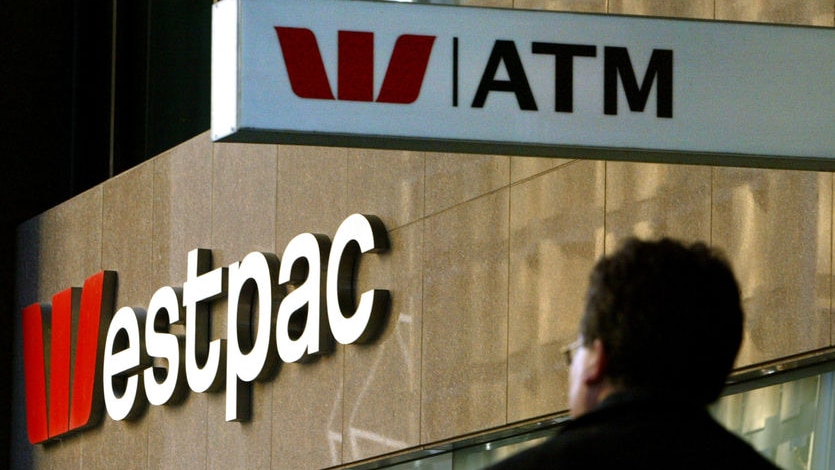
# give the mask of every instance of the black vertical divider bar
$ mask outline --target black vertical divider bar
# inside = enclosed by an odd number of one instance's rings
[[[458,74],[458,37],[453,37],[453,44],[452,75],[452,86],[453,84],[452,93],[452,106],[457,108],[458,104],[458,83],[459,79]]]

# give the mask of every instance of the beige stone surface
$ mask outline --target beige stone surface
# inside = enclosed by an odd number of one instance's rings
[[[101,269],[102,205],[102,187],[98,186],[57,207],[51,209],[21,225],[18,230],[18,266],[17,277],[18,281],[17,300],[22,307],[35,302],[51,302],[52,295],[69,287],[81,287],[85,279]]]
[[[830,345],[832,182],[832,175],[827,173],[751,169],[715,168],[711,242],[724,250],[734,265],[741,286],[747,329],[741,352],[737,362],[739,366],[777,359],[782,356],[801,353]]]
[[[592,161],[576,161],[512,188],[511,193],[511,216],[508,337],[508,422],[519,421],[567,408],[567,366],[559,350],[576,339],[578,323],[583,311],[585,290],[590,269],[603,251],[605,163]]]
[[[208,416],[208,394],[195,394],[188,391],[183,401],[171,403],[165,406],[150,406],[145,419],[148,424],[148,467],[156,469],[177,469],[187,465],[196,468],[208,468],[207,437],[208,424],[210,420],[221,421],[223,416]]]
[[[340,346],[331,354],[323,355],[308,362],[300,363],[282,364],[276,379],[271,382],[273,407],[271,419],[272,431],[267,437],[271,439],[271,466],[275,469],[286,469],[324,468],[342,463],[343,447],[343,379],[344,347]]]
[[[181,285],[187,276],[187,252],[197,248],[210,248],[212,244],[211,223],[212,219],[213,147],[210,136],[207,132],[161,155],[154,160],[153,251],[154,274],[155,286],[172,285]]]
[[[820,26],[833,26],[835,22],[835,10],[830,0],[715,0],[716,20],[726,20]]]
[[[103,185],[102,222],[102,268],[118,272],[118,291],[116,299],[117,308],[123,306],[146,306],[155,287],[152,282],[153,188],[153,161],[149,161],[109,180]]]
[[[426,160],[426,179],[425,210],[427,215],[433,214],[503,187],[508,184],[510,176],[510,157],[485,155],[434,153],[427,153]]]
[[[504,424],[506,420],[508,269],[508,190],[500,190],[426,219],[424,244],[424,265],[421,442],[432,442],[480,429]]]
[[[102,187],[98,186],[22,224],[18,229],[16,295],[18,310],[35,302],[51,304],[53,295],[71,287],[81,287],[85,279],[101,270],[102,210]],[[84,439],[70,437],[61,441],[43,445],[31,446],[24,434],[19,451],[29,453],[34,468],[55,468],[82,469],[85,459],[90,459],[90,450]],[[25,391],[21,380],[14,380],[14,394],[17,404],[13,420],[25,429],[25,415],[16,413],[24,410]],[[22,342],[15,334],[16,377],[23,377]],[[16,323],[19,332],[22,326],[18,319]],[[48,315],[44,320],[45,325],[50,324]],[[105,416],[103,421],[110,419]]]
[[[367,344],[345,346],[343,454],[345,463],[414,447],[420,444],[422,338],[424,225],[422,221],[391,231],[390,238],[391,249],[385,254],[364,256],[358,274],[357,292],[362,292],[374,288],[390,290],[391,298],[390,311],[381,332]]]
[[[513,0],[513,7],[519,9],[549,10],[556,11],[585,12],[605,13],[607,6],[607,0]]]
[[[255,251],[273,252],[275,248],[277,185],[276,177],[277,169],[277,147],[270,145],[246,144],[214,144],[212,195],[212,248],[215,260],[215,266],[223,266],[241,259],[250,252]]]
[[[681,1],[659,0],[608,0],[608,13],[649,16],[681,18],[712,19],[714,14],[714,0],[695,0]]]
[[[606,251],[611,252],[617,249],[619,242],[630,235],[651,239],[667,236],[689,241],[710,241],[711,214],[711,168],[706,166],[673,165],[623,162],[607,162],[606,170]]]
[[[505,8],[513,8],[513,0],[459,0],[458,4],[464,6],[486,7]]]
[[[207,132],[161,155],[154,160],[153,251],[153,288],[169,285],[180,287],[187,278],[187,253],[196,248],[211,248],[213,146]],[[147,418],[149,425],[148,447],[154,451],[148,454],[148,467],[160,469],[170,468],[175,469],[187,464],[197,468],[206,468],[208,464],[206,444],[209,415],[207,395],[187,392],[182,401],[159,407],[149,407]],[[175,324],[170,330],[180,336],[180,341],[184,340],[184,326]]]
[[[349,213],[347,207],[348,149],[341,148],[297,146],[279,146],[278,175],[276,181],[278,192],[275,210],[276,236],[276,254],[280,256],[288,242],[295,236],[302,232],[320,233],[332,236],[339,225]]]
[[[153,161],[149,161],[103,183],[101,252],[103,269],[116,271],[118,276],[116,308],[131,307],[144,309],[157,286],[153,285],[152,260],[153,182],[154,178]],[[147,466],[149,425],[146,407],[142,415],[130,420],[114,421],[106,415],[102,425],[85,433],[83,437],[83,451],[81,468],[105,468],[118,462],[126,468],[143,469]],[[147,401],[140,394],[136,400],[140,406]]]
[[[424,180],[426,160],[423,152],[393,151],[361,149],[349,149],[347,153],[348,157],[347,172],[347,210],[353,213],[357,212],[377,215],[385,222],[388,229],[393,230],[421,219],[424,214]]]
[[[212,165],[213,178],[212,189],[212,243],[213,267],[227,266],[241,260],[252,251],[275,252],[277,146],[248,144],[215,144]],[[246,386],[252,393],[252,419],[247,423],[225,422],[226,392],[210,393],[205,396],[208,402],[206,448],[207,469],[220,469],[238,467],[264,468],[269,465],[271,455],[272,403],[270,387],[257,383]],[[226,338],[228,301],[223,299],[213,303],[211,316],[212,338]]]
[[[333,352],[312,358],[308,361],[280,365],[276,378],[268,383],[274,406],[271,416],[272,432],[271,468],[322,468],[342,463],[344,349],[335,345]],[[348,168],[347,149],[322,147],[280,146],[277,178],[278,200],[276,207],[276,253],[280,258],[288,242],[297,235],[306,232],[323,234],[332,238],[339,225],[348,214],[346,207]]]

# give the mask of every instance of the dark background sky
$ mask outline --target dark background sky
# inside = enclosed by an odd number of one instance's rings
[[[14,288],[16,228],[20,223],[125,170],[209,128],[211,0],[39,0],[35,2],[0,0],[0,191],[0,366],[11,378],[15,315],[19,314]],[[10,449],[11,380],[0,380],[0,468],[8,467]],[[79,273],[80,278],[93,273]]]

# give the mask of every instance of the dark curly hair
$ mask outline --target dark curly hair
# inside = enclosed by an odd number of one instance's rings
[[[591,273],[586,307],[580,327],[583,341],[587,345],[597,338],[602,341],[608,356],[606,376],[616,384],[628,389],[672,393],[681,398],[706,404],[717,399],[732,368],[742,340],[743,318],[739,288],[729,263],[721,253],[701,243],[689,245],[667,238],[657,241],[643,241],[633,238],[627,240],[617,252],[600,260]]]

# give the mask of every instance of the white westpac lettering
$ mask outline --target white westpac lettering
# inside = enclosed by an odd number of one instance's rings
[[[389,303],[388,290],[373,289],[362,294],[357,303],[354,292],[356,264],[362,254],[388,250],[388,240],[385,225],[375,216],[355,214],[344,220],[335,233],[333,246],[326,235],[306,233],[298,235],[287,246],[280,261],[275,254],[254,252],[227,267],[212,269],[211,250],[195,249],[188,253],[187,279],[182,288],[162,287],[152,297],[147,311],[125,306],[115,314],[108,330],[103,362],[103,384],[107,412],[115,421],[138,416],[144,404],[138,397],[144,392],[150,404],[159,405],[172,403],[184,395],[186,386],[197,394],[226,387],[226,421],[249,420],[251,413],[251,382],[270,377],[279,361],[296,362],[307,356],[332,352],[334,340],[342,344],[368,341],[383,322]],[[211,301],[227,297],[227,338],[211,338]],[[171,331],[171,325],[185,323],[185,341]]]

